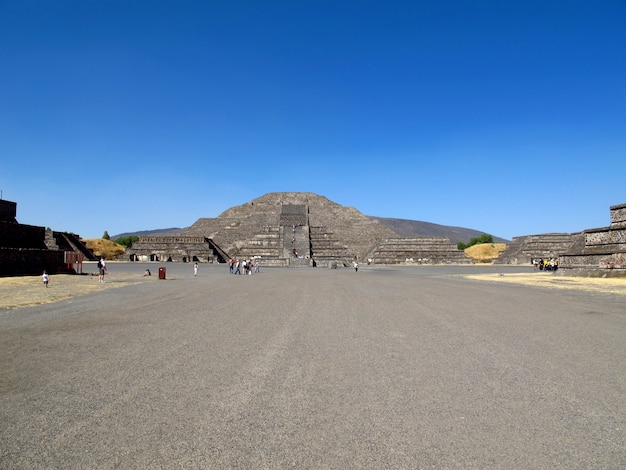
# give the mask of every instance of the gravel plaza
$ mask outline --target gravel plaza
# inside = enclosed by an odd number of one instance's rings
[[[102,289],[91,276],[77,276],[89,291],[53,302],[0,310],[0,468],[338,468],[626,468],[626,295],[495,282],[499,278],[530,272],[528,267],[417,266],[401,267],[363,266],[358,270],[265,268],[251,276],[229,275],[227,266],[201,264],[196,278],[191,264],[166,264],[166,280],[157,279],[158,264],[149,264],[153,276],[144,278],[145,263],[112,263]],[[53,277],[45,295],[52,295],[61,283]],[[493,277],[494,282],[464,277],[475,273]],[[26,295],[17,288],[9,295]]]

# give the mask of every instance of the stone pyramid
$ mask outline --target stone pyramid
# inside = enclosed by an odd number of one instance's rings
[[[302,264],[323,265],[333,260],[348,262],[353,259],[361,259],[384,239],[399,237],[393,230],[376,220],[366,216],[354,208],[342,206],[320,195],[306,192],[272,192],[242,205],[230,208],[215,218],[201,218],[183,232],[183,236],[201,236],[209,238],[233,257],[250,257],[259,256],[265,259],[289,259],[292,266],[298,258]]]

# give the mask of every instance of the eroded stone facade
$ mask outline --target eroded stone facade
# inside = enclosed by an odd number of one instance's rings
[[[507,246],[506,250],[501,253],[497,260],[498,264],[530,264],[533,260],[540,259],[544,259],[559,258],[562,254],[566,253],[578,244],[582,243],[584,236],[581,232],[576,233],[553,233],[530,235],[514,237],[511,244]]]
[[[119,258],[128,261],[151,262],[205,262],[212,263],[225,262],[224,254],[206,237],[196,236],[153,236],[151,237],[141,237]]]
[[[216,218],[199,220],[181,233],[189,240],[196,236],[210,241],[230,259],[255,259],[265,266],[323,266],[350,265],[354,261],[363,262],[373,257],[385,263],[404,263],[408,259],[419,259],[425,262],[470,262],[469,258],[447,239],[408,239],[399,245],[393,241],[399,239],[395,232],[377,220],[364,215],[354,208],[341,206],[322,196],[311,193],[270,193],[242,205],[228,209]],[[154,260],[155,256],[164,261],[169,259],[173,261],[190,260],[191,250],[189,246],[176,247],[176,240],[165,240],[166,236],[152,239],[141,239],[139,244],[134,244],[132,253],[141,256],[140,260]],[[378,247],[385,256],[377,257],[373,254]]]
[[[611,226],[603,228],[588,229],[583,232],[584,244],[575,247],[560,257],[560,272],[565,274],[609,277],[607,276],[626,277],[626,203],[610,207],[610,214]]]
[[[41,274],[45,270],[49,273],[65,273],[82,272],[82,259],[95,259],[92,254],[84,245],[75,234],[54,231],[40,226],[35,226],[18,223],[16,218],[17,204],[11,201],[0,200],[0,276],[31,275]]]

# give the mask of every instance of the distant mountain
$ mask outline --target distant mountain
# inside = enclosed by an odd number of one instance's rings
[[[121,237],[134,236],[146,237],[155,236],[172,236],[179,235],[183,229],[179,228],[167,228],[161,229],[148,230],[133,232],[126,232],[109,237],[113,240]]]
[[[410,238],[429,237],[441,237],[448,238],[453,243],[463,242],[466,243],[472,238],[480,237],[484,232],[462,227],[446,226],[427,222],[403,219],[377,217],[369,216],[373,219],[377,220],[390,228],[395,232],[402,237]],[[495,243],[510,243],[510,241],[493,235],[494,234],[487,234],[492,236]]]

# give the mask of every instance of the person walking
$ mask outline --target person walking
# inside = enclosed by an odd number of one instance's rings
[[[355,260],[354,262],[354,266],[355,272],[358,272],[359,265],[358,264]]]
[[[194,277],[197,277],[198,269],[198,265],[197,261],[194,265]]]
[[[44,270],[42,276],[43,283],[46,289],[48,286],[49,280],[49,276],[46,270]]]

